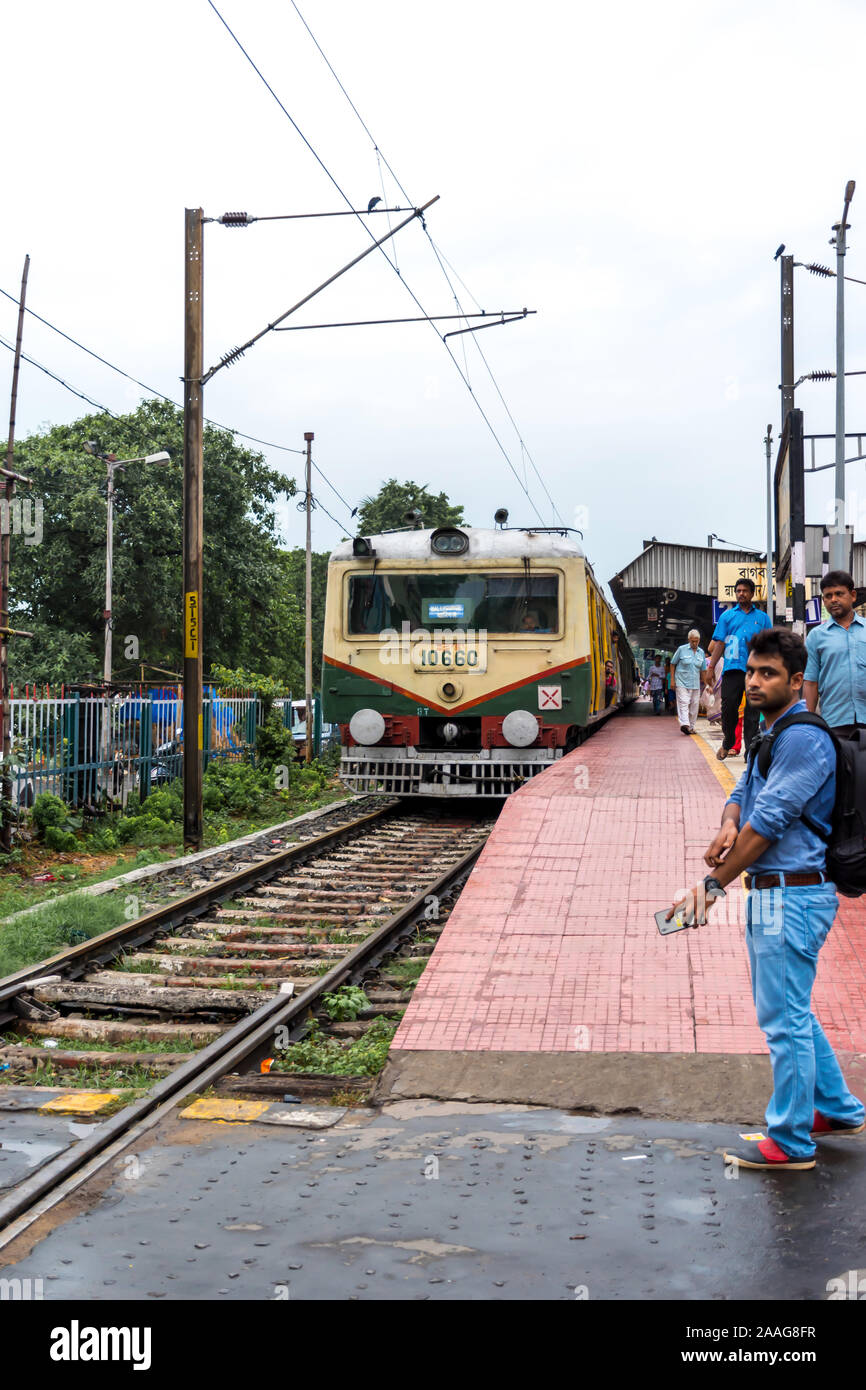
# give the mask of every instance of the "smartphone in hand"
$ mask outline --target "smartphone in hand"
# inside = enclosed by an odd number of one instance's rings
[[[669,920],[665,920],[669,908],[663,908],[655,914],[655,920],[660,934],[667,935],[695,925],[695,919],[694,908],[688,910],[684,907],[680,907]]]

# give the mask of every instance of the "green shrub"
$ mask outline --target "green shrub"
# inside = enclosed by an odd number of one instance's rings
[[[117,829],[117,837],[120,843],[129,843],[141,846],[148,846],[175,843],[179,840],[179,832],[174,825],[148,812],[136,816],[123,818],[119,823]]]
[[[146,801],[144,809],[148,815],[153,815],[166,822],[181,822],[183,817],[182,784],[177,781],[166,788],[151,792]],[[181,792],[178,796],[173,788],[181,786]]]
[[[37,827],[41,835],[46,838],[45,833],[48,827],[66,827],[70,817],[70,809],[61,798],[50,792],[42,792],[35,798],[31,813],[33,822]]]
[[[44,839],[47,847],[56,852],[73,852],[79,848],[79,843],[74,833],[64,830],[54,824],[47,824],[44,831]]]
[[[347,985],[332,993],[326,993],[323,997],[323,1003],[325,1010],[332,1021],[354,1021],[362,1011],[370,1007],[370,1001],[364,990],[357,986]]]
[[[210,763],[204,778],[204,808],[210,811],[224,810],[236,815],[248,815],[256,813],[260,809],[266,793],[270,790],[267,779],[248,762],[232,762],[221,760]]]
[[[98,853],[116,851],[119,842],[117,833],[108,826],[103,826],[88,835],[85,842],[88,851]]]
[[[256,765],[262,771],[269,771],[276,766],[287,766],[290,771],[290,777],[295,764],[295,749],[291,731],[285,727],[282,717],[278,712],[269,714],[263,725],[256,728]]]

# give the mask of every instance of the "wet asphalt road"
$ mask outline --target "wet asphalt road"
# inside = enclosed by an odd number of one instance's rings
[[[90,1185],[87,1205],[63,1209],[63,1219],[26,1254],[3,1251],[3,1277],[41,1278],[46,1300],[576,1300],[825,1300],[829,1281],[866,1266],[866,1139],[838,1139],[821,1143],[819,1167],[805,1174],[726,1174],[720,1151],[737,1137],[728,1126],[586,1118],[548,1109],[406,1100],[376,1112],[350,1112],[335,1128],[321,1132],[176,1120],[160,1126],[148,1146],[123,1156]],[[8,1174],[28,1161],[27,1146],[65,1143],[69,1124],[30,1113],[15,1116],[15,1150],[7,1149]]]

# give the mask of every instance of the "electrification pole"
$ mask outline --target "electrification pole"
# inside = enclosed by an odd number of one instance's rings
[[[308,765],[312,759],[312,674],[311,565],[311,445],[314,438],[314,432],[305,432],[304,437],[306,444],[306,485],[305,500],[306,522],[305,583],[306,592],[305,608],[305,760]]]
[[[775,624],[774,586],[773,577],[773,532],[772,491],[773,483],[771,453],[772,447],[772,425],[768,424],[766,436],[764,440],[766,455],[767,481],[767,505],[766,509],[767,545],[766,578],[767,612],[771,624]]]
[[[847,557],[845,521],[845,371],[844,318],[844,280],[846,247],[847,215],[856,184],[851,179],[846,186],[843,211],[840,222],[834,225],[836,257],[836,385],[835,454],[835,510],[834,525],[830,530],[830,569],[845,569]]]
[[[789,412],[794,409],[794,278],[793,274],[794,260],[793,255],[783,255],[780,259],[781,289],[780,305],[781,329],[781,428],[783,432]]]
[[[184,797],[184,848],[199,850],[202,842],[202,589],[203,490],[203,235],[203,209],[185,209],[184,405],[184,523],[183,546],[184,609],[183,767]]]
[[[11,556],[11,511],[15,480],[12,471],[18,383],[26,292],[30,257],[26,254],[21,286],[12,382],[9,429],[7,441],[3,514],[0,518],[0,699],[2,703],[2,770],[0,816],[0,845],[6,853],[11,849],[12,823],[11,801],[12,787],[9,760],[11,756],[11,708],[8,672],[8,648],[10,617],[9,585]]]

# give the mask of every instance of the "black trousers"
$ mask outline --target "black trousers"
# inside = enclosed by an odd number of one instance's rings
[[[737,669],[723,672],[721,686],[722,712],[723,748],[730,750],[735,743],[739,706],[742,700],[745,686],[745,671]],[[742,752],[745,754],[757,732],[760,714],[758,710],[749,706],[747,701],[744,714],[743,725]]]

